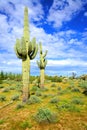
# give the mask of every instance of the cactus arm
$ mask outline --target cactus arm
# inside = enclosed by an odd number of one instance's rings
[[[21,40],[18,39],[16,40],[15,51],[18,58],[25,60],[27,55],[26,50],[24,38],[22,36]]]
[[[29,56],[32,51],[32,43],[30,41],[28,44],[28,54]]]
[[[37,64],[40,69],[40,63],[41,62],[37,61]]]
[[[19,59],[22,59],[22,57],[19,53],[18,55],[18,52],[16,48],[16,44],[14,48],[16,54]]]
[[[16,48],[18,53],[21,54],[22,53],[20,44],[20,40],[18,38],[16,41]]]
[[[44,54],[43,55],[44,59],[46,56],[48,51],[46,50]]]
[[[22,54],[25,58],[27,54],[26,52],[27,52],[25,44],[25,40],[23,36],[21,39],[21,48]]]
[[[30,57],[31,60],[34,59],[38,51],[38,46],[37,44],[31,56]]]
[[[45,60],[44,64],[45,68],[47,64],[47,60]]]
[[[40,50],[40,54],[42,54],[42,43],[40,41],[39,46]]]

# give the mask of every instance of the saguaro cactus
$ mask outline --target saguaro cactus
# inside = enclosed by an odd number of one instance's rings
[[[42,44],[40,43],[39,47],[40,45],[40,61],[37,61],[38,66],[40,69],[40,87],[43,88],[44,88],[44,77],[45,79],[44,72],[45,68],[47,64],[47,60],[45,58],[47,54],[47,49],[43,55],[42,48]]]
[[[24,14],[24,24],[23,37],[21,39],[17,39],[16,42],[15,47],[15,51],[18,58],[22,59],[22,71],[23,87],[23,102],[26,102],[28,99],[30,95],[29,87],[29,83],[30,67],[30,60],[34,59],[37,53],[38,49],[38,45],[36,44],[36,40],[34,37],[31,42],[30,40],[29,27],[28,20],[28,9],[29,8],[25,7]]]

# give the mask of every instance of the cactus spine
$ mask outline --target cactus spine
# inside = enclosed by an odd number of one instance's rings
[[[43,55],[42,48],[42,44],[40,42],[39,47],[40,45],[40,61],[37,61],[38,66],[40,69],[40,87],[43,88],[44,88],[44,78],[45,80],[44,71],[47,64],[47,60],[45,58],[47,54],[47,49]]]
[[[30,60],[34,59],[37,53],[38,49],[38,45],[36,44],[36,40],[34,37],[31,42],[30,40],[29,27],[28,20],[28,9],[29,8],[25,7],[24,14],[24,24],[23,37],[21,39],[17,39],[16,42],[15,47],[15,51],[18,58],[22,59],[22,72],[23,88],[23,96],[22,101],[25,102],[27,101],[30,95],[29,87],[29,83],[30,69]]]

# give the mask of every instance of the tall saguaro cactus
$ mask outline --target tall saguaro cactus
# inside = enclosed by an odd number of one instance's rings
[[[34,59],[37,53],[38,49],[38,45],[36,44],[36,40],[34,37],[31,42],[30,40],[29,27],[28,20],[28,9],[29,8],[25,7],[24,14],[24,24],[23,37],[21,39],[17,39],[16,42],[15,47],[15,51],[18,58],[22,59],[22,71],[23,87],[23,102],[26,102],[28,99],[30,95],[29,87],[29,83],[30,67],[30,60]]]
[[[47,60],[45,58],[47,54],[47,49],[43,55],[42,46],[41,42],[40,44],[39,44],[40,48],[40,61],[37,61],[38,66],[40,69],[40,87],[43,88],[44,88],[44,78],[45,78],[44,74],[45,68],[47,64]]]

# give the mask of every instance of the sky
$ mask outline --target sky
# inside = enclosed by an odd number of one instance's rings
[[[87,74],[87,1],[85,0],[0,0],[0,71],[18,73],[22,73],[22,61],[16,57],[16,55],[14,51],[14,46],[17,38],[21,38],[23,35],[24,13],[24,7],[26,6],[28,7],[29,17],[30,41],[33,37],[37,37],[36,38],[37,43],[42,42],[43,48],[43,52],[48,49],[48,53],[46,57],[46,58],[48,62],[46,67],[45,70],[45,74],[50,75],[64,75],[68,76],[72,74],[72,72],[74,72],[78,75]],[[30,74],[33,75],[39,75],[40,71],[36,63],[37,60],[39,60],[39,51],[35,59],[31,61],[31,65]]]

